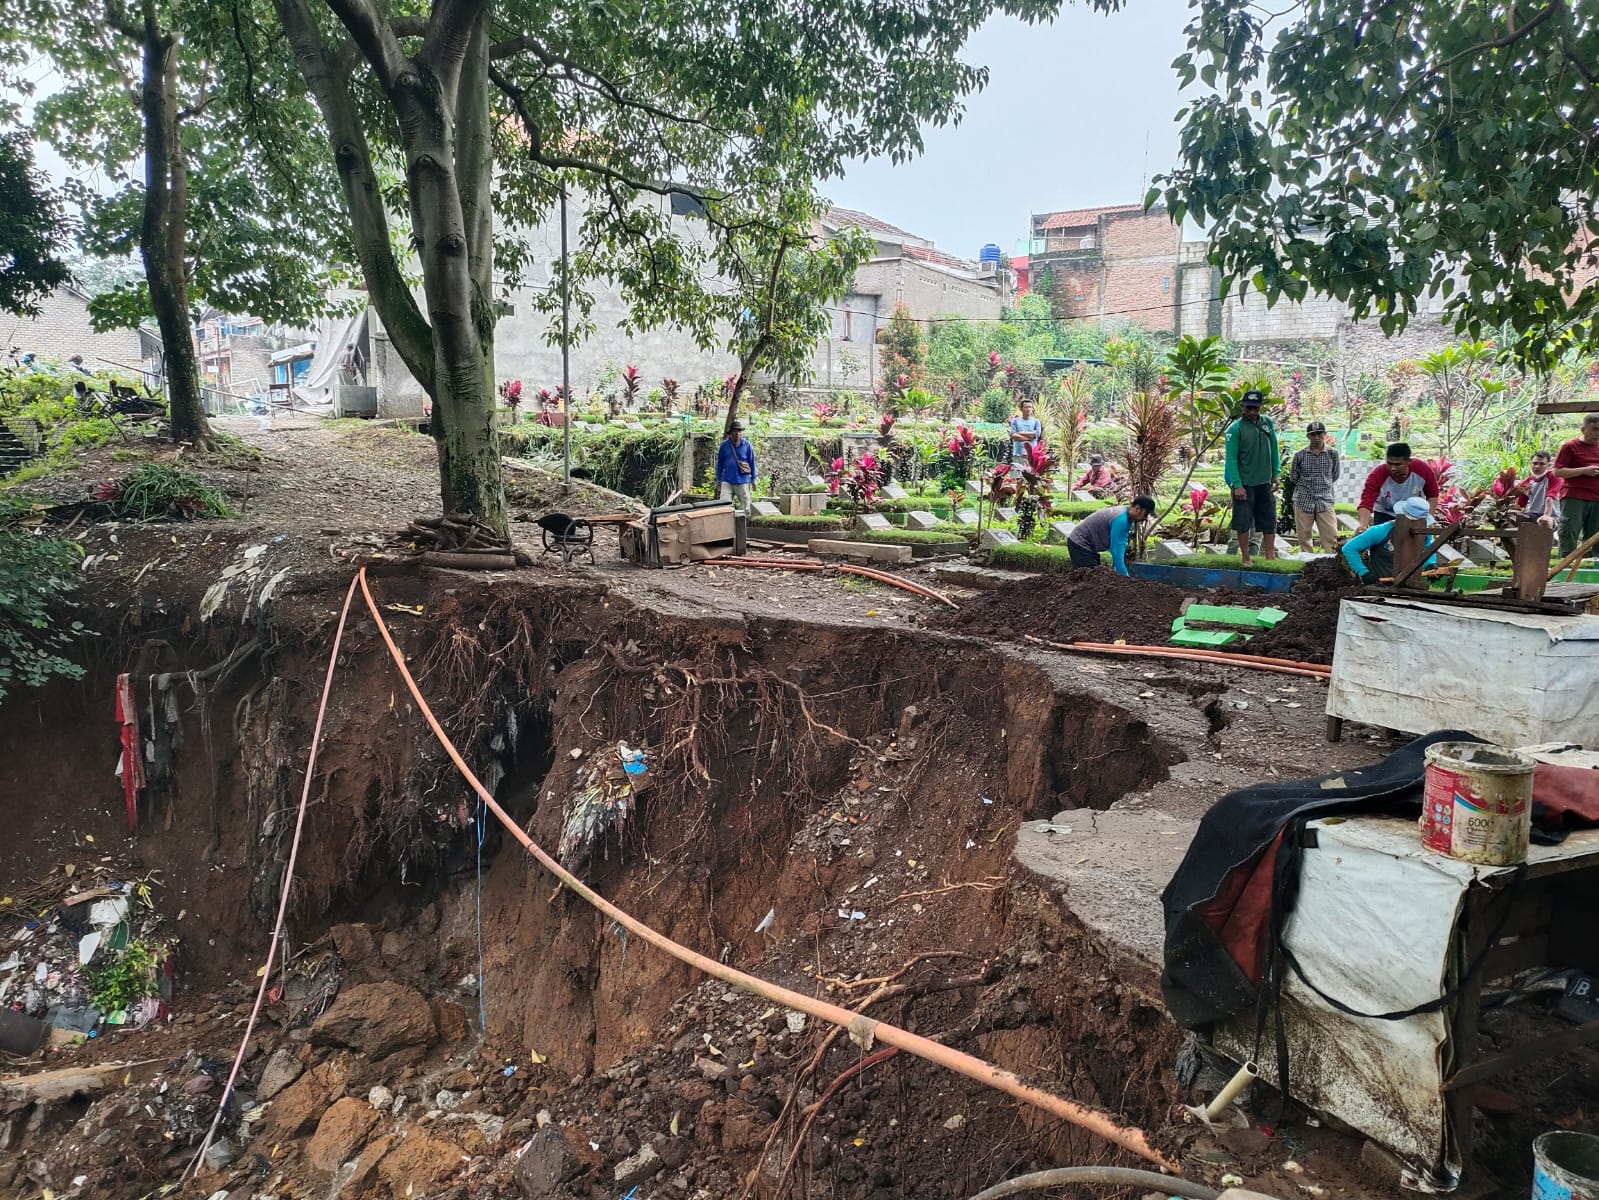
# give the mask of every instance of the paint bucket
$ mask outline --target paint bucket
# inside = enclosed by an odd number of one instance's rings
[[[1423,843],[1430,849],[1464,861],[1489,865],[1516,865],[1526,860],[1531,828],[1531,806],[1535,761],[1513,750],[1481,743],[1452,742],[1436,744],[1425,751],[1425,784],[1420,828]]]
[[[1599,1200],[1599,1137],[1583,1133],[1555,1130],[1539,1136],[1533,1142],[1535,1172],[1532,1200]]]

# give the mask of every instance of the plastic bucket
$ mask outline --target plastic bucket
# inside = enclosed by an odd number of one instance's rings
[[[1589,1134],[1565,1131],[1556,1131],[1540,1135],[1533,1142],[1535,1172],[1532,1196],[1533,1200],[1599,1200],[1599,1137]]]
[[[1425,751],[1425,788],[1420,826],[1422,841],[1429,849],[1466,861],[1488,865],[1515,865],[1525,861],[1530,837],[1532,792],[1535,763],[1530,757],[1509,749],[1481,743],[1437,743]]]

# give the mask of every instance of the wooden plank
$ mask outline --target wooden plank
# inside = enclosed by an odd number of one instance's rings
[[[1515,533],[1512,552],[1513,572],[1518,597],[1523,601],[1535,602],[1543,599],[1548,582],[1550,561],[1554,534],[1553,530],[1535,521],[1521,524]]]
[[[1549,402],[1541,403],[1535,406],[1535,412],[1541,415],[1550,415],[1568,413],[1583,413],[1599,411],[1599,406],[1590,401],[1572,401],[1568,402]]]
[[[1509,1070],[1591,1044],[1599,1043],[1599,1018],[1579,1026],[1523,1042],[1500,1054],[1481,1059],[1462,1068],[1443,1084],[1443,1092],[1455,1092]]]

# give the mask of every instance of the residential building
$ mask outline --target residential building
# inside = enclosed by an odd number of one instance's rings
[[[135,329],[122,329],[95,332],[89,317],[89,294],[67,284],[56,289],[42,301],[38,317],[0,319],[0,329],[8,330],[2,352],[14,351],[19,355],[32,354],[43,361],[63,361],[80,354],[87,369],[138,371],[142,361],[140,333]]]
[[[877,339],[896,306],[903,303],[913,319],[927,323],[944,316],[993,321],[1013,299],[1011,273],[1003,263],[969,261],[942,250],[926,239],[863,212],[835,207],[820,222],[820,232],[826,236],[845,229],[858,229],[874,241],[873,255],[856,272],[849,292],[836,307],[830,333],[818,345],[813,361],[812,386],[824,389],[871,390],[878,374]]]

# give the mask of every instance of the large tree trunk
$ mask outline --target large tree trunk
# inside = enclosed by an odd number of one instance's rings
[[[434,413],[431,427],[439,453],[443,510],[472,512],[503,534],[507,527],[497,423],[494,371],[494,327],[492,223],[492,160],[489,95],[487,14],[479,16],[469,38],[458,84],[454,120],[442,119],[413,146],[410,196],[424,270],[424,292],[434,335]]]
[[[189,318],[186,256],[187,162],[182,144],[177,97],[177,37],[161,29],[153,0],[145,0],[141,6],[143,55],[142,105],[145,140],[146,186],[140,244],[152,309],[162,336],[165,374],[169,393],[171,437],[175,440],[208,444],[211,433],[202,403],[199,367]]]

